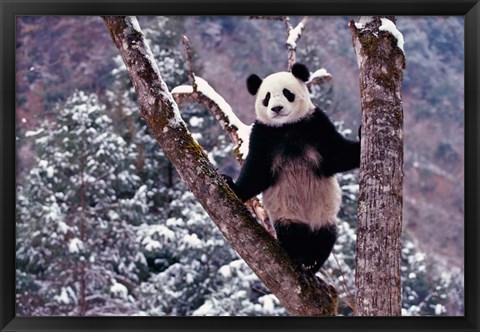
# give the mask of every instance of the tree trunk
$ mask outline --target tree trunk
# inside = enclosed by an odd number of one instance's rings
[[[291,315],[311,316],[336,315],[337,291],[315,276],[302,273],[275,241],[255,219],[224,181],[218,175],[200,146],[192,138],[185,124],[181,119],[178,108],[162,79],[149,47],[146,43],[142,32],[135,17],[105,16],[103,19],[110,33],[111,38],[118,49],[127,68],[136,91],[141,113],[152,133],[182,178],[233,247]]]
[[[353,34],[353,44],[357,56],[360,72],[360,83],[362,118],[361,143],[361,160],[359,177],[360,191],[359,198],[355,278],[356,290],[356,314],[362,316],[401,316],[401,289],[400,272],[402,217],[403,153],[403,113],[401,87],[405,65],[405,57],[403,51],[403,38],[394,25],[395,18],[386,19],[377,16],[372,18],[362,18],[359,24],[351,21],[349,25]]]

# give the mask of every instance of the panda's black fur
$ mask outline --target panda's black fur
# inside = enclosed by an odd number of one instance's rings
[[[317,272],[330,255],[336,239],[336,217],[341,201],[341,191],[334,174],[359,167],[360,157],[360,142],[346,139],[337,130],[325,113],[311,103],[305,83],[309,77],[309,71],[304,65],[294,64],[291,73],[284,72],[271,75],[264,80],[253,74],[247,80],[247,87],[250,93],[257,96],[256,106],[257,118],[250,133],[249,151],[235,184],[230,178],[229,184],[242,201],[246,201],[263,192],[263,203],[275,227],[280,243],[293,259],[310,271]]]

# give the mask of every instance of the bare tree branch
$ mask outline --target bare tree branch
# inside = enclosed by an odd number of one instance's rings
[[[309,316],[336,315],[337,293],[335,288],[311,274],[305,274],[291,260],[280,246],[256,221],[227,185],[218,175],[200,146],[193,140],[180,116],[178,108],[161,76],[150,49],[146,43],[136,17],[104,16],[103,19],[110,33],[111,38],[118,49],[126,66],[136,91],[141,114],[158,142],[182,178],[230,243],[245,261],[288,311],[290,315]]]
[[[229,135],[235,145],[234,152],[237,159],[241,164],[248,151],[248,143],[251,126],[247,126],[240,120],[236,116],[229,105],[206,81],[199,77],[195,77],[195,81],[197,86],[197,91],[193,91],[192,86],[183,85],[176,87],[172,90],[172,94],[177,101],[181,104],[187,102],[200,103],[206,106],[207,108],[219,122],[222,127]]]
[[[189,39],[184,35],[182,39],[182,43],[183,43],[185,49],[187,66],[188,66],[189,79],[193,89],[193,93],[197,91],[197,86],[195,80],[195,75],[193,70],[192,51],[191,47],[190,46]]]
[[[352,20],[349,24],[360,71],[360,84],[362,116],[361,147],[361,160],[359,178],[360,185],[357,232],[355,281],[357,290],[356,299],[357,314],[363,316],[401,316],[401,290],[400,269],[402,218],[403,152],[403,113],[401,87],[405,65],[405,58],[403,50],[403,37],[391,20],[376,16],[361,19],[357,24]]]
[[[288,51],[288,70],[290,71],[293,65],[296,61],[296,53],[297,43],[301,36],[308,20],[308,16],[305,16],[299,24],[294,28],[290,26],[288,30],[288,34],[286,43]]]

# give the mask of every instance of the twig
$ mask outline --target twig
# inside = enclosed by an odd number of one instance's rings
[[[347,295],[349,299],[350,300],[343,299],[347,305],[351,308],[354,314],[356,313],[355,300],[353,296],[347,286],[345,280],[345,274],[343,271],[335,253],[335,249],[334,251],[333,249],[332,254],[337,264],[339,269],[342,276],[342,282],[341,280],[342,287]]]
[[[188,68],[188,73],[189,79],[193,89],[193,93],[197,91],[197,85],[195,79],[195,75],[193,70],[192,53],[193,53],[191,48],[190,45],[188,37],[185,34],[182,38],[182,44],[184,45],[186,57],[186,61]]]

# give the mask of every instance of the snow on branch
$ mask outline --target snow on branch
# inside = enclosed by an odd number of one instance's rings
[[[397,29],[395,24],[390,20],[386,18],[381,18],[382,25],[379,27],[379,31],[385,31],[390,33],[397,41],[397,47],[402,50],[403,53],[404,51],[404,41],[403,34]]]
[[[292,66],[296,61],[296,55],[297,43],[301,36],[305,28],[306,24],[308,20],[308,16],[306,16],[298,23],[296,27],[293,27],[288,16],[250,16],[250,19],[254,19],[275,20],[283,22],[285,26],[286,32],[287,60],[288,58],[288,70],[290,71]],[[312,73],[308,82],[306,82],[307,86],[309,87],[313,85],[325,83],[331,80],[332,76],[327,72],[325,68],[322,68]]]
[[[316,84],[321,84],[330,81],[332,78],[331,74],[327,72],[326,68],[322,68],[315,71],[315,72],[310,75],[309,81],[306,82],[306,85],[309,87]]]
[[[207,106],[219,122],[224,130],[228,132],[236,146],[235,148],[236,152],[235,154],[238,161],[242,162],[248,154],[249,137],[252,125],[247,126],[236,116],[231,107],[220,94],[213,89],[202,77],[195,76],[194,81],[198,90],[194,91],[193,85],[183,85],[176,87],[171,91],[174,97],[180,104],[188,99],[202,103]]]
[[[308,20],[308,16],[305,16],[299,24],[294,28],[290,28],[288,32],[288,35],[286,43],[288,51],[288,70],[291,70],[291,68],[296,61],[296,51],[297,43],[301,36],[303,31],[305,28],[306,23]]]
[[[172,94],[179,105],[185,102],[199,102],[205,105],[210,112],[216,117],[222,127],[229,135],[235,145],[234,152],[236,158],[241,164],[248,153],[249,138],[251,127],[246,125],[236,116],[231,107],[220,94],[213,89],[206,80],[196,76],[193,70],[192,51],[188,37],[184,35],[182,41],[185,49],[188,72],[189,79],[191,86],[185,85],[179,86],[173,89]]]
[[[395,18],[391,16],[382,17],[366,16],[361,16],[358,23],[352,20],[348,23],[348,26],[354,35],[358,35],[359,32],[364,31],[364,32],[372,30],[374,28],[378,29],[378,31],[385,32],[391,34],[395,38],[397,47],[404,53],[404,39],[403,35],[397,28],[395,24]],[[376,21],[381,20],[378,22]]]
[[[286,31],[286,44],[287,48],[288,70],[290,71],[292,66],[296,61],[296,55],[297,43],[301,36],[305,28],[306,24],[308,20],[308,16],[306,16],[298,23],[296,27],[293,27],[288,16],[250,16],[250,20],[251,19],[278,20],[284,23]],[[331,80],[332,76],[327,72],[325,68],[322,68],[312,73],[308,82],[306,82],[307,86],[309,87],[313,85],[325,83]]]
[[[298,40],[299,40],[305,27],[305,25],[309,17],[305,17],[295,28],[291,27],[290,28],[288,32],[288,35],[286,43],[288,47],[292,49],[296,49]]]

